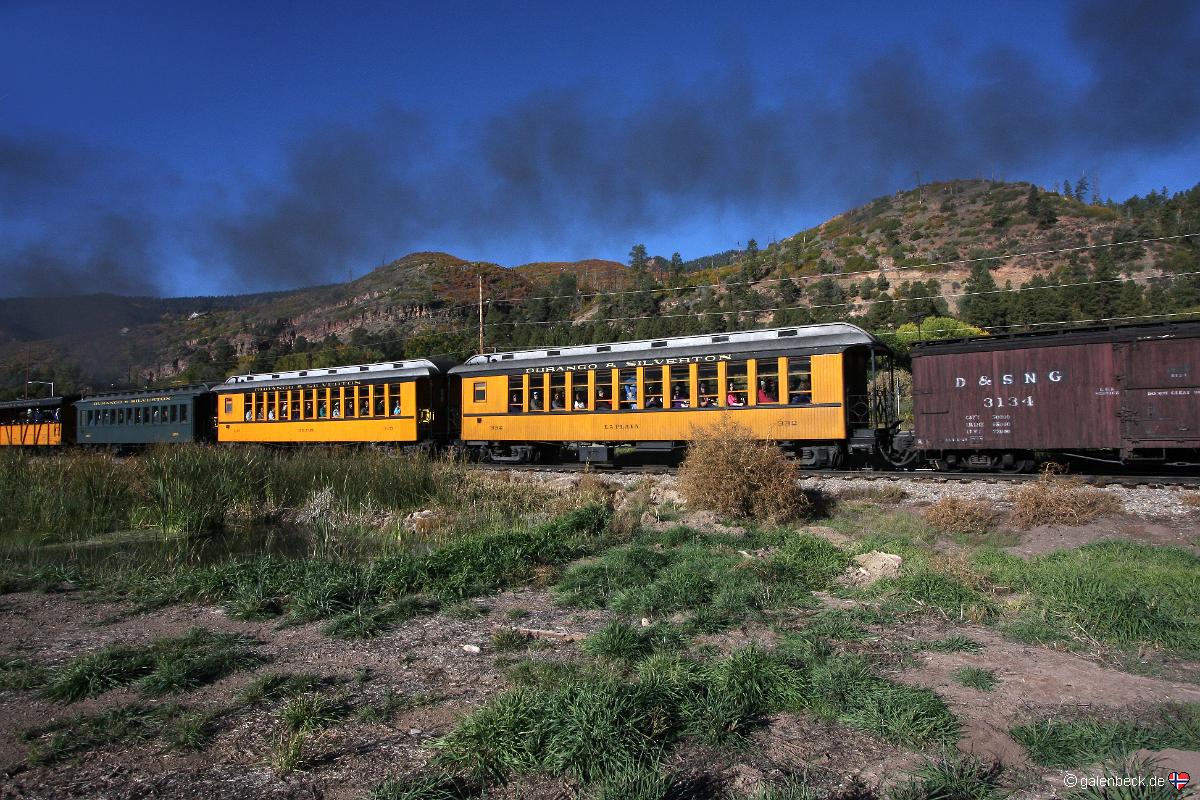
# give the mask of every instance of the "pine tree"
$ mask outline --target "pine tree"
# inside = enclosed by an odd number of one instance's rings
[[[1004,298],[999,292],[998,287],[988,268],[982,263],[974,266],[963,288],[964,295],[960,303],[960,314],[963,320],[978,327],[985,328],[1001,326],[1006,324],[1008,315]]]
[[[1076,183],[1074,190],[1074,198],[1080,202],[1084,202],[1088,191],[1089,186],[1087,177],[1085,173]]]
[[[683,276],[683,260],[679,252],[674,252],[671,257],[670,262],[670,269],[669,273],[673,283]]]
[[[1031,184],[1026,199],[1026,211],[1031,218],[1038,219],[1041,212],[1041,205],[1037,185]]]
[[[755,239],[751,238],[748,242],[742,260],[742,274],[743,280],[750,281],[757,278],[759,266],[759,248]]]

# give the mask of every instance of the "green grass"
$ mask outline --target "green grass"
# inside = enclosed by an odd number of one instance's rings
[[[587,608],[607,608],[626,615],[651,616],[685,612],[691,613],[691,623],[699,630],[718,630],[768,609],[799,605],[812,605],[811,592],[828,587],[849,561],[845,553],[821,539],[796,533],[783,537],[768,558],[746,558],[737,551],[755,544],[738,540],[738,550],[727,545],[725,537],[706,537],[680,527],[666,533],[655,546],[640,543],[611,549],[595,560],[570,567],[554,590],[559,603]]]
[[[954,671],[953,676],[956,681],[967,687],[986,692],[991,691],[998,685],[998,680],[993,672],[982,668],[966,666]]]
[[[273,672],[257,677],[236,694],[238,703],[249,706],[258,705],[283,698],[316,691],[323,681],[319,676],[307,673]]]
[[[238,635],[215,633],[196,627],[182,636],[157,640],[149,645],[138,647],[114,645],[90,654],[76,657],[50,672],[41,691],[45,697],[63,702],[72,702],[98,695],[117,687],[136,683],[146,695],[159,695],[186,691],[219,679],[235,671],[257,667],[263,660],[251,650],[251,642]]]
[[[1128,650],[1154,645],[1184,656],[1200,655],[1200,557],[1182,549],[1125,542],[1103,542],[1037,557],[1027,562],[998,553],[985,553],[976,561],[989,580],[1031,595],[1031,606],[1009,623],[1008,633],[1034,643],[1082,641]]]
[[[286,730],[293,733],[313,732],[329,726],[350,714],[353,708],[346,698],[332,696],[318,692],[307,692],[292,696],[281,709],[279,716],[281,726]]]
[[[1189,784],[1182,792],[1168,785],[1158,786],[1138,785],[1138,780],[1162,769],[1163,764],[1133,759],[1121,759],[1106,764],[1102,774],[1107,780],[1105,786],[1096,786],[1090,785],[1069,790],[1064,796],[1065,800],[1178,800],[1195,797],[1194,784]]]
[[[385,781],[373,789],[368,796],[368,800],[466,800],[484,796],[478,785],[447,773],[435,773],[402,779],[393,779]]]
[[[26,690],[39,689],[45,685],[48,671],[45,667],[23,659],[8,659],[0,662],[0,690]]]
[[[1140,721],[1106,719],[1099,717],[1084,717],[1076,719],[1050,719],[1014,727],[1011,732],[1014,739],[1025,747],[1034,761],[1047,767],[1064,768],[1080,767],[1099,763],[1109,759],[1125,757],[1139,749],[1156,749],[1175,748],[1187,750],[1200,749],[1200,704],[1169,704],[1151,711]]]
[[[889,796],[889,800],[999,800],[1008,794],[999,786],[1000,770],[998,765],[986,763],[973,757],[955,753],[945,755],[940,758],[927,761],[915,770],[908,780],[894,787]]]
[[[600,629],[586,639],[582,645],[583,652],[594,656],[621,661],[638,661],[656,652],[666,650],[678,650],[686,644],[687,636],[682,630],[663,623],[658,623],[645,627],[636,626],[620,621],[614,621]]]
[[[437,742],[440,764],[484,781],[502,781],[513,775],[540,772],[561,775],[590,786],[618,785],[623,777],[655,770],[673,746],[686,739],[713,745],[739,744],[767,715],[785,710],[802,711],[846,722],[899,744],[918,746],[952,743],[958,731],[954,719],[933,692],[896,685],[871,673],[863,660],[832,656],[824,643],[798,637],[786,640],[776,652],[749,646],[712,661],[700,661],[645,645],[653,637],[629,626],[613,625],[595,634],[588,649],[603,656],[602,662],[539,663],[522,661],[508,672],[514,686],[462,721],[451,733]],[[619,668],[604,668],[614,658],[621,659]]]
[[[207,742],[208,725],[205,716],[193,713],[176,704],[163,704],[154,706],[138,705],[124,706],[98,713],[73,716],[25,731],[21,737],[30,744],[30,760],[37,764],[51,764],[88,750],[121,743],[159,741],[183,749],[200,747]]]

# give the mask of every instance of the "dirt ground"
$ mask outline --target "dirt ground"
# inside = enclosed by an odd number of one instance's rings
[[[559,608],[545,589],[525,588],[480,599],[477,616],[441,613],[416,617],[371,640],[345,641],[325,636],[317,623],[290,627],[232,619],[211,606],[179,605],[143,614],[75,592],[0,595],[0,660],[20,658],[51,665],[113,643],[138,644],[198,627],[252,636],[267,663],[179,697],[148,700],[131,689],[114,690],[90,700],[63,706],[19,690],[0,691],[0,798],[190,798],[362,798],[384,778],[414,773],[431,760],[429,743],[505,686],[504,668],[523,652],[497,652],[491,643],[494,633],[519,627],[571,634],[563,639],[539,639],[527,655],[545,659],[569,658],[579,652],[578,640],[614,618],[610,613]],[[887,646],[965,634],[983,647],[974,653],[916,652],[888,673],[892,679],[934,690],[962,722],[960,749],[1003,763],[1017,797],[1049,797],[1062,789],[1063,773],[1033,766],[1007,731],[1016,724],[1074,708],[1131,715],[1165,702],[1200,702],[1200,668],[1193,663],[1174,670],[1128,670],[1098,655],[1065,652],[1007,640],[993,628],[929,618],[915,625],[872,628],[873,641]],[[123,744],[90,751],[51,766],[32,765],[21,732],[54,720],[137,702],[180,702],[192,709],[228,705],[255,676],[282,671],[316,674],[361,706],[397,692],[411,706],[376,721],[352,716],[318,733],[309,743],[309,768],[279,775],[269,761],[277,735],[279,703],[240,710],[222,722],[208,747],[191,753],[157,744]],[[674,752],[669,768],[692,782],[692,797],[719,797],[721,792],[751,792],[765,782],[800,773],[817,786],[852,797],[856,789],[889,783],[920,762],[923,754],[891,745],[838,723],[782,713],[753,733],[751,746],[734,753],[687,745]],[[1143,522],[1127,516],[1078,527],[1026,531],[1009,551],[1023,557],[1106,538],[1129,538],[1154,544],[1196,548],[1194,515]],[[568,798],[572,789],[559,779],[536,776],[516,780],[503,790],[511,798]],[[707,642],[725,651],[754,641],[769,647],[773,634],[765,625],[750,625],[711,637]],[[964,665],[992,670],[1000,682],[993,691],[983,692],[960,685],[951,674]],[[1169,752],[1162,763],[1200,774],[1200,752]],[[780,625],[803,627],[804,613]]]

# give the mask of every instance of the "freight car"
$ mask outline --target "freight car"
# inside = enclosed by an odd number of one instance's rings
[[[0,447],[56,447],[75,443],[74,417],[71,413],[71,407],[77,396],[57,396],[51,397],[0,402]]]
[[[186,441],[212,441],[214,437],[213,417],[215,410],[215,401],[208,383],[161,389],[151,389],[86,395],[75,404],[76,436],[79,444],[129,450],[156,444]]]
[[[1200,323],[1188,322],[1014,334],[928,343],[913,348],[913,375],[916,448],[940,470],[1028,471],[1042,457],[1126,465],[1147,464],[1174,466],[1200,466]]]
[[[447,424],[445,365],[426,358],[407,361],[233,376],[213,389],[217,399],[217,440],[222,443],[304,444],[369,443],[434,448],[445,441]]]
[[[566,450],[585,462],[610,462],[615,446],[631,446],[644,451],[670,451],[682,447],[696,429],[728,415],[764,440],[776,442],[809,467],[838,467],[852,454],[872,454],[896,427],[895,402],[872,391],[877,373],[890,368],[890,350],[870,334],[848,323],[817,325],[477,355],[448,371],[458,385],[458,430],[461,446],[482,460],[512,462],[555,460]]]

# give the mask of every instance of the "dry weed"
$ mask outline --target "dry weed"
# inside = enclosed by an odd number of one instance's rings
[[[1062,477],[1047,469],[1039,479],[1016,488],[1009,494],[1013,506],[1012,521],[1016,526],[1026,529],[1045,524],[1079,525],[1099,517],[1122,512],[1122,505],[1116,497],[1104,491],[1084,486],[1080,481]]]
[[[811,511],[811,502],[797,485],[798,469],[774,444],[757,440],[749,430],[725,417],[712,426],[694,430],[687,456],[678,473],[679,489],[691,507],[709,509],[721,514],[776,523],[803,516]]]
[[[1182,503],[1184,506],[1192,508],[1200,508],[1200,492],[1189,492],[1183,496]]]
[[[980,500],[971,500],[954,497],[944,497],[928,507],[923,513],[924,520],[934,528],[951,533],[970,534],[984,533],[991,529],[996,515],[994,508],[988,503]]]

